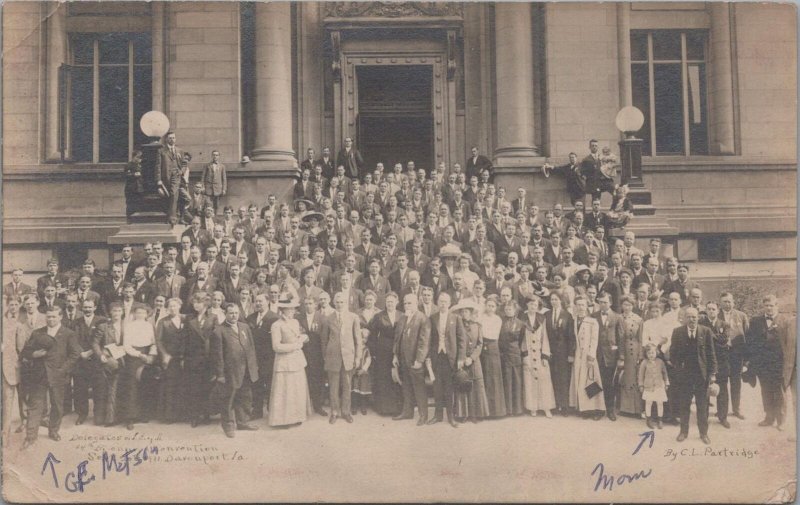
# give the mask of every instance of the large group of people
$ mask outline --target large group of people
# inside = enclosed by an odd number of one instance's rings
[[[54,258],[34,286],[26,285],[18,268],[4,287],[3,352],[4,434],[10,430],[15,391],[27,447],[36,440],[41,424],[56,441],[63,413],[74,410],[81,425],[92,415],[95,425],[128,427],[151,420],[199,425],[218,415],[225,435],[258,428],[255,419],[266,418],[272,428],[297,426],[314,414],[351,423],[359,413],[415,419],[417,425],[472,422],[508,416],[577,416],[615,421],[618,414],[642,419],[649,426],[680,425],[678,441],[687,437],[693,400],[701,439],[708,445],[709,396],[714,396],[719,424],[728,429],[731,416],[741,420],[741,383],[760,381],[765,413],[761,426],[784,427],[786,393],[795,393],[794,319],[779,313],[775,296],[764,297],[762,314],[751,318],[738,310],[732,293],[706,301],[687,264],[662,254],[660,239],[651,238],[647,252],[637,248],[634,232],[624,230],[633,213],[624,187],[614,183],[614,156],[591,141],[589,155],[560,167],[543,166],[544,174],[564,173],[573,209],[566,213],[561,203],[543,210],[519,187],[514,197],[494,181],[493,165],[474,148],[465,166],[415,167],[413,161],[368,170],[350,138],[334,161],[327,147],[319,160],[309,148],[289,204],[269,195],[265,204],[234,207],[226,196],[225,169],[216,150],[197,184],[174,180],[165,189],[172,196],[185,189],[169,212],[189,225],[177,244],[147,243],[141,251],[126,245],[104,278],[87,259],[80,272],[65,275]],[[172,131],[159,159],[168,164],[180,157]],[[614,194],[611,209],[600,209],[602,192]],[[619,239],[611,235],[614,228],[624,228]],[[429,409],[429,386],[435,400]]]

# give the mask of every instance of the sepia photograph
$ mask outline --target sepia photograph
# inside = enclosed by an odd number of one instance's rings
[[[793,503],[797,484],[797,6],[793,3],[645,1],[621,2],[208,1],[6,0],[2,4],[2,499],[11,503]]]

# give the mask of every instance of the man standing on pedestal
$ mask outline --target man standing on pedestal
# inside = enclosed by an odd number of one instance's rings
[[[206,165],[203,172],[202,178],[205,194],[212,202],[215,215],[218,209],[219,199],[227,193],[227,175],[225,165],[220,162],[220,152],[216,149],[212,151],[212,162]]]
[[[491,177],[493,174],[493,166],[490,160],[486,156],[480,155],[477,146],[473,146],[471,149],[471,157],[467,160],[466,167],[466,179],[470,180],[472,176],[478,177],[482,172],[487,171]]]
[[[364,165],[364,160],[360,152],[354,147],[352,138],[348,137],[344,139],[344,146],[337,155],[336,166],[345,166],[345,174],[352,179],[361,178],[362,172],[362,168]]]
[[[169,194],[169,199],[168,218],[170,223],[175,223],[177,218],[178,206],[181,184],[183,177],[182,154],[175,144],[176,140],[175,132],[169,131],[165,136],[165,144],[159,151],[159,173],[163,184],[166,188]]]

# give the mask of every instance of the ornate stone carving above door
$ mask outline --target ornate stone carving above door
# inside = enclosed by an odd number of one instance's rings
[[[387,17],[391,18],[402,17],[463,17],[463,5],[459,3],[431,2],[377,2],[325,2],[325,17],[331,18],[374,17]]]

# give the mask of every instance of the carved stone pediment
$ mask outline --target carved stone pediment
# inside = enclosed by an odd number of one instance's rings
[[[389,18],[404,17],[462,17],[463,11],[463,5],[459,3],[429,2],[325,2],[325,17],[332,18],[375,17],[385,17]]]

